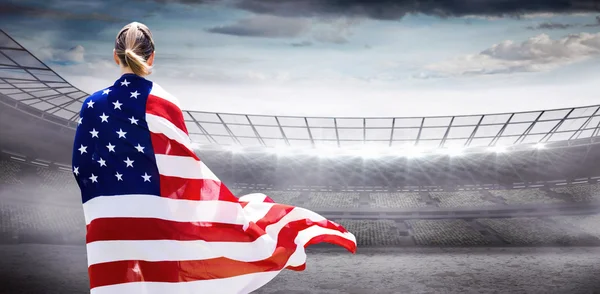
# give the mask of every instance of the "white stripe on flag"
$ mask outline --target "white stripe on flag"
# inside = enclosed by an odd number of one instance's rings
[[[294,253],[290,257],[287,262],[285,266],[292,266],[297,267],[302,265],[306,263],[307,256],[304,250],[299,250],[300,248],[304,248],[305,244],[309,242],[313,238],[318,236],[327,235],[332,235],[339,236],[346,239],[356,242],[355,236],[349,232],[343,233],[339,231],[331,229],[321,227],[317,226],[312,226],[299,232],[298,236],[295,238],[295,242],[298,246]]]
[[[269,258],[275,251],[277,243],[277,239],[272,236],[264,235],[251,242],[209,242],[201,240],[193,241],[161,240],[136,240],[98,241],[87,244],[88,262],[88,266],[106,262],[129,260],[160,261],[171,261],[204,260],[222,257],[244,262],[251,262],[263,260]]]
[[[169,155],[155,154],[156,162],[159,173],[164,176],[168,176],[189,179],[196,179],[220,181],[214,173],[201,161],[199,161],[192,157],[186,156],[179,156]]]
[[[156,134],[164,134],[168,138],[177,142],[183,145],[193,152],[192,143],[188,135],[183,131],[177,127],[171,122],[163,117],[146,113],[146,119],[148,126],[149,131]]]
[[[239,203],[214,200],[209,201],[205,200],[201,201],[164,198],[156,195],[117,195],[113,196],[99,196],[92,199],[83,204],[86,224],[90,224],[94,219],[101,218],[121,217],[136,218],[155,218],[173,221],[184,222],[214,222],[230,224],[247,225],[244,221],[252,216],[245,212]]]
[[[249,194],[239,197],[239,201],[242,202],[249,202],[253,201],[260,202],[264,202],[267,196],[265,194],[259,193],[251,193],[253,194]]]
[[[182,108],[180,106],[179,100],[175,97],[162,88],[161,86],[154,82],[153,81],[153,85],[149,95],[152,95],[164,99],[172,103],[178,107],[178,108]]]

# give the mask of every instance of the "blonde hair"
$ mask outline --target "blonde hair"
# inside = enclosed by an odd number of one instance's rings
[[[152,69],[150,65],[148,65],[147,61],[155,50],[154,43],[151,32],[147,26],[141,23],[136,22],[132,22],[121,29],[117,36],[115,44],[115,51],[122,64],[130,68],[133,73],[139,76],[145,76],[150,74]]]

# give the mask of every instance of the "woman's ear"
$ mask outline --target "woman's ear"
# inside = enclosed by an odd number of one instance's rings
[[[113,57],[116,64],[120,66],[120,61],[118,57],[115,49],[113,49]]]
[[[146,62],[149,66],[153,66],[155,54],[155,52],[153,52],[149,57],[147,61]]]

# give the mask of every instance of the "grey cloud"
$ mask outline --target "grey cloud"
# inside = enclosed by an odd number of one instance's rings
[[[308,47],[313,45],[312,42],[307,41],[303,41],[301,42],[291,43],[290,45],[294,47]]]
[[[584,24],[583,25],[577,24],[568,24],[562,23],[548,22],[542,23],[536,26],[528,26],[527,29],[534,30],[548,30],[563,29],[567,29],[577,27],[599,27],[600,25],[600,16],[596,16],[595,21],[594,23]]]
[[[564,29],[569,29],[567,28],[577,27],[577,25],[573,24],[565,24],[561,23],[545,22],[547,23],[543,23],[536,26],[528,26],[527,29],[534,30],[545,30]]]
[[[64,10],[60,10],[41,6],[41,5],[34,6],[8,3],[0,3],[0,16],[6,16],[10,17],[19,16],[40,17],[64,20],[93,20],[109,22],[122,22],[123,20],[108,14],[99,13],[95,12],[91,13],[80,13]]]
[[[284,16],[321,16],[325,15],[340,16],[357,16],[385,20],[392,20],[399,19],[408,14],[416,14],[420,13],[442,17],[479,16],[516,16],[528,14],[553,13],[567,13],[600,12],[600,5],[597,0],[552,0],[534,1],[512,0],[456,0],[452,1],[442,0],[309,0],[231,0],[227,1],[187,0],[172,1],[160,0],[160,2],[177,2],[191,4],[221,3],[257,13]]]
[[[538,35],[520,43],[507,40],[488,48],[477,54],[466,55],[447,61],[429,65],[424,70],[446,76],[465,76],[499,74],[505,74],[521,72],[530,72],[545,71],[600,55],[600,34],[579,33],[569,35],[559,39],[553,39],[545,34]]]
[[[272,38],[295,37],[305,33],[310,28],[310,24],[307,20],[296,18],[286,18],[275,16],[262,15],[246,19],[241,20],[233,24],[208,29],[209,32],[229,35],[251,37],[268,37]]]

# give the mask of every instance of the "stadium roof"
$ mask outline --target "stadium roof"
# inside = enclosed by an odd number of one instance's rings
[[[239,145],[247,147],[276,147],[281,146],[304,147],[335,147],[350,148],[358,146],[393,147],[417,146],[425,149],[463,147],[508,146],[523,144],[533,144],[594,138],[600,134],[600,105],[583,107],[510,113],[456,116],[364,118],[302,117],[215,113],[195,111],[183,111],[192,140],[199,145]],[[70,84],[0,29],[0,93],[15,101],[14,106],[26,110],[31,107],[56,117],[49,119],[55,122],[57,116],[67,126],[75,129],[77,116],[83,102],[88,94]]]

